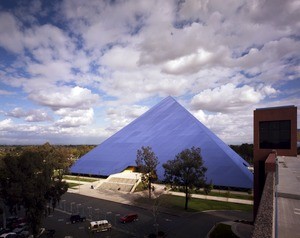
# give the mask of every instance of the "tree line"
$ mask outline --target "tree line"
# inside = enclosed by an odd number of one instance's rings
[[[5,209],[8,208],[11,214],[17,214],[21,211],[25,211],[25,218],[29,226],[31,233],[36,236],[40,227],[43,216],[47,216],[56,206],[59,202],[61,197],[68,189],[68,184],[63,179],[63,175],[68,171],[69,165],[65,151],[61,148],[57,148],[47,143],[41,146],[33,146],[27,147],[20,152],[17,150],[12,150],[11,153],[7,153],[0,161],[0,205],[2,205],[3,215],[5,215]]]
[[[240,145],[230,145],[231,149],[232,149],[238,154],[246,161],[250,164],[253,165],[253,144],[244,143]]]
[[[63,153],[67,160],[69,160],[70,164],[72,163],[87,153],[91,150],[97,146],[95,145],[52,145],[53,149],[58,150],[59,150]],[[30,148],[34,148],[38,149],[41,145],[0,145],[0,159],[4,157],[7,154],[19,154],[26,150]]]

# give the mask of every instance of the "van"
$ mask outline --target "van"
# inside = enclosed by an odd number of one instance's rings
[[[107,231],[111,230],[112,226],[107,220],[100,220],[98,221],[91,221],[88,228],[91,232],[98,232]]]

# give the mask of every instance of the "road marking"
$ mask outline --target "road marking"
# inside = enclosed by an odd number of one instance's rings
[[[300,211],[300,208],[294,208],[295,211]]]
[[[300,212],[295,212],[294,210],[294,214],[299,215],[300,215]]]
[[[83,230],[84,229],[86,228],[82,226],[81,226],[77,229]]]

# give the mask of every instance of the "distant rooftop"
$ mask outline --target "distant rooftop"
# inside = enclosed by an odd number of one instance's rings
[[[278,237],[299,237],[300,231],[300,156],[296,157],[284,156],[278,156],[278,174],[277,197],[277,217]]]

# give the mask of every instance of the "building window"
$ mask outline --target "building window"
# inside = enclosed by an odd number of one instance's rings
[[[259,136],[260,148],[263,149],[291,149],[291,121],[289,120],[283,120],[281,121],[263,121],[259,122]]]

